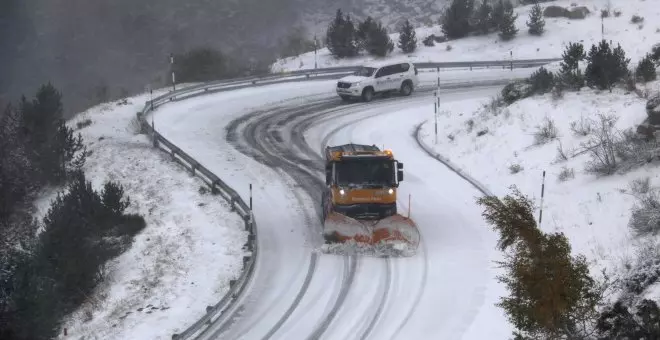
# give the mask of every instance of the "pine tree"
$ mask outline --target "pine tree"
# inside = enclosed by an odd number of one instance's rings
[[[367,34],[367,40],[365,50],[371,55],[382,57],[386,56],[390,52],[394,49],[394,45],[390,38],[386,28],[382,26],[381,22],[376,22],[375,26],[370,29]]]
[[[492,6],[489,4],[489,0],[483,0],[476,13],[476,23],[475,28],[478,33],[483,34],[489,34],[493,26],[492,25],[492,18],[491,18],[493,10]]]
[[[357,55],[359,50],[354,24],[348,15],[345,18],[340,8],[338,9],[334,20],[330,23],[326,32],[326,44],[332,55],[338,58],[352,57]]]
[[[452,2],[445,10],[441,18],[442,32],[449,38],[454,39],[464,37],[469,34],[471,29],[469,21],[474,11],[474,0],[452,0]]]
[[[374,19],[369,15],[364,21],[358,23],[356,33],[356,39],[358,43],[359,49],[363,50],[367,48],[367,44],[369,37],[370,32],[377,29],[377,24]]]
[[[582,43],[570,43],[566,48],[562,56],[563,60],[560,64],[561,70],[560,68],[559,77],[562,84],[571,89],[580,90],[584,85],[584,77],[579,67],[579,62],[585,59],[586,55]]]
[[[518,16],[518,15],[514,13],[513,8],[511,2],[507,0],[504,4],[504,14],[498,27],[500,32],[499,34],[500,38],[506,41],[513,39],[516,35],[518,31],[515,25],[515,22]]]
[[[410,23],[407,19],[402,26],[399,33],[400,33],[399,38],[398,47],[405,53],[411,53],[416,49],[417,45],[416,35],[414,27]]]
[[[608,41],[602,40],[598,46],[593,45],[586,58],[588,62],[585,72],[585,76],[588,86],[592,87],[596,87],[602,90],[607,89],[612,90],[613,85],[622,80],[629,73],[628,66],[630,59],[627,59],[623,50],[619,44],[613,51]]]
[[[533,7],[530,13],[529,17],[529,21],[526,23],[529,29],[529,33],[532,35],[543,35],[544,31],[545,22],[543,18],[543,12],[541,6],[537,2]]]
[[[639,63],[636,69],[636,73],[637,77],[642,79],[645,82],[656,80],[657,76],[656,71],[656,67],[652,59],[651,54],[647,54]]]
[[[496,1],[493,7],[490,18],[490,29],[499,30],[500,25],[503,23],[506,9],[503,0],[496,0]]]

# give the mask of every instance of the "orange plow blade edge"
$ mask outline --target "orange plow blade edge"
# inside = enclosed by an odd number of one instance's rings
[[[321,251],[327,253],[345,255],[367,255],[384,257],[391,256],[414,256],[420,241],[420,235],[415,223],[410,219],[398,214],[379,220],[358,220],[332,211],[327,217],[324,223],[324,234],[325,244]]]

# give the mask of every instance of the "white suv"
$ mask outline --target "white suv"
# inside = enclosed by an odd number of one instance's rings
[[[342,78],[338,81],[336,90],[338,95],[344,100],[347,101],[353,98],[360,98],[365,102],[371,101],[375,93],[388,93],[397,91],[406,96],[410,95],[418,83],[418,72],[415,66],[411,62],[394,63],[390,63],[379,65],[370,65],[362,67],[352,75]]]

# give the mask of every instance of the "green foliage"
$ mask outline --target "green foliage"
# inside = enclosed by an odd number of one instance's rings
[[[483,217],[499,234],[498,248],[506,253],[505,260],[499,263],[507,272],[498,278],[508,289],[509,295],[502,298],[498,306],[503,308],[509,320],[516,328],[514,334],[517,339],[539,338],[548,339],[570,336],[575,337],[582,335],[578,326],[582,321],[596,319],[596,306],[601,298],[600,291],[593,280],[589,275],[587,262],[583,256],[572,256],[569,242],[562,233],[545,234],[537,227],[533,214],[534,208],[532,202],[514,187],[513,194],[501,198],[490,196],[478,199],[478,204],[484,207]]]
[[[334,20],[330,23],[326,32],[326,44],[332,55],[338,58],[353,57],[357,55],[359,51],[359,41],[357,32],[349,15],[348,14],[345,18],[340,8],[338,9]]]
[[[469,21],[472,15],[474,8],[474,0],[453,0],[451,2],[442,15],[441,21],[442,31],[448,38],[453,39],[464,37],[470,33],[471,29],[470,23]]]
[[[29,101],[23,96],[20,103],[21,130],[31,158],[31,161],[42,176],[41,180],[47,183],[59,183],[64,180],[69,172],[79,169],[84,164],[85,150],[80,133],[77,137],[73,135],[73,129],[67,127],[63,118],[63,108],[61,100],[61,94],[49,83],[38,88],[35,99]]]
[[[586,81],[588,86],[603,90],[608,88],[611,92],[612,86],[625,78],[629,74],[628,65],[631,59],[627,59],[623,50],[619,44],[614,50],[607,41],[603,40],[597,45],[593,45],[587,56],[588,65],[585,72]]]
[[[131,244],[131,237],[145,226],[144,218],[136,215],[125,215],[124,210],[130,205],[128,198],[123,197],[123,190],[119,184],[110,182],[106,184],[101,195],[95,191],[82,172],[75,172],[66,193],[57,195],[43,221],[44,230],[39,236],[38,241],[30,250],[30,254],[20,258],[21,264],[16,273],[14,282],[16,289],[12,297],[13,306],[15,310],[15,326],[19,337],[30,339],[44,339],[53,337],[61,318],[76,309],[105,277],[105,263],[125,250]]]
[[[652,81],[657,79],[656,67],[651,55],[647,54],[639,63],[636,69],[636,76],[646,82]]]
[[[619,339],[658,339],[660,332],[660,309],[655,301],[644,299],[635,308],[634,314],[630,312],[628,308],[619,301],[602,313],[597,322],[598,340]]]
[[[366,52],[371,55],[381,57],[383,57],[394,50],[394,45],[389,36],[387,29],[383,27],[381,22],[377,21],[373,21],[367,26],[366,37],[363,47]]]
[[[581,70],[579,68],[579,62],[585,59],[586,55],[584,51],[584,46],[580,43],[572,43],[571,41],[564,51],[562,56],[563,60],[560,64],[561,69],[559,73],[558,77],[564,87],[575,90],[581,89],[584,85],[585,80]]]
[[[402,26],[399,32],[399,36],[398,47],[405,53],[410,53],[416,50],[417,44],[416,35],[414,27],[410,23],[407,19]]]
[[[529,21],[526,22],[528,28],[528,32],[532,35],[536,35],[538,36],[544,33],[545,22],[543,18],[543,12],[541,6],[537,3],[535,3],[529,16]]]
[[[543,94],[549,92],[553,87],[555,83],[555,78],[553,73],[542,67],[536,71],[530,76],[529,81],[531,83],[533,92],[539,94]]]
[[[515,22],[518,16],[518,15],[514,13],[513,7],[510,1],[503,2],[503,0],[499,0],[501,5],[503,3],[504,12],[500,22],[498,26],[499,34],[500,38],[505,41],[511,40],[517,35],[518,31],[515,25]]]
[[[493,7],[490,5],[489,0],[483,0],[476,12],[476,22],[474,28],[475,31],[480,34],[487,34],[491,32],[494,27],[492,20]]]

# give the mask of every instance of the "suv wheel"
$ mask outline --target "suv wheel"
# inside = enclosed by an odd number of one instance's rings
[[[374,90],[372,88],[368,87],[369,88],[365,88],[362,93],[362,97],[363,101],[368,102],[370,102],[373,98],[374,94]]]
[[[411,82],[408,80],[407,80],[403,82],[400,89],[400,93],[405,96],[409,96],[412,92],[413,90]]]

